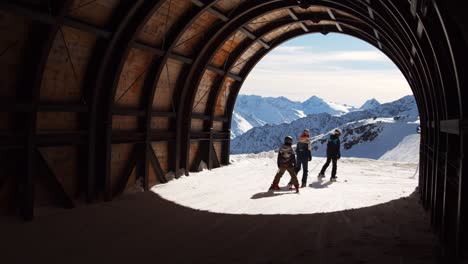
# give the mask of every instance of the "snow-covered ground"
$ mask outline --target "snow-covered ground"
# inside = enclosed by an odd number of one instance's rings
[[[231,155],[232,165],[210,171],[205,170],[199,173],[193,173],[188,177],[182,177],[167,184],[154,186],[153,191],[166,199],[187,207],[212,212],[234,214],[248,214],[252,215],[265,214],[307,214],[340,211],[348,209],[366,207],[387,202],[410,195],[415,189],[418,183],[416,172],[417,164],[401,162],[352,158],[344,158],[338,161],[338,181],[333,183],[328,181],[331,170],[331,165],[326,174],[328,178],[319,183],[316,177],[325,159],[314,157],[309,164],[309,178],[307,188],[302,188],[299,195],[291,191],[285,187],[290,178],[286,172],[280,183],[284,190],[274,192],[268,191],[270,185],[276,172],[276,154],[272,151],[258,154]],[[302,172],[297,177],[301,180]]]

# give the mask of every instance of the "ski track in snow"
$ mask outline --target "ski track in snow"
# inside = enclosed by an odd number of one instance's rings
[[[276,154],[272,152],[257,154],[231,155],[232,165],[209,171],[207,170],[197,173],[193,173],[188,177],[182,177],[164,185],[158,185],[151,190],[168,200],[187,207],[216,213],[257,215],[262,214],[301,214],[324,213],[371,206],[408,196],[414,191],[418,183],[418,177],[413,177],[416,170],[417,164],[400,162],[354,158],[343,158],[338,161],[338,182],[330,183],[331,164],[326,173],[327,178],[320,183],[316,177],[324,162],[324,158],[314,157],[309,164],[309,175],[307,188],[300,188],[300,194],[289,191],[286,186],[290,178],[287,172],[283,176],[280,183],[282,190],[273,192],[268,190],[276,172]],[[298,177],[300,183],[302,175],[302,170]]]

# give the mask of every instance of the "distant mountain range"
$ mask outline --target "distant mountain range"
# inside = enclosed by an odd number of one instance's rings
[[[368,101],[359,109],[336,115],[325,113],[311,114],[291,122],[277,125],[267,125],[252,128],[243,134],[231,140],[231,154],[252,153],[257,153],[276,149],[282,143],[285,136],[289,135],[293,137],[295,142],[303,129],[308,128],[311,132],[315,156],[324,156],[328,135],[336,128],[340,128],[343,133],[341,138],[343,155],[376,159],[385,157],[394,159],[403,154],[399,152],[404,149],[410,157],[418,157],[417,150],[406,146],[418,146],[414,141],[420,137],[415,130],[419,124],[419,113],[413,96],[406,96],[396,101],[382,104],[372,99]],[[397,152],[390,152],[403,142],[407,145],[400,145]],[[412,153],[416,151],[414,155],[408,153]]]
[[[380,103],[374,99],[368,100],[361,108],[329,102],[316,96],[312,96],[307,100],[303,102],[292,101],[284,97],[272,98],[274,97],[264,97],[253,95],[240,95],[237,99],[234,111],[231,132],[231,138],[238,137],[252,128],[267,125],[273,125],[277,124],[288,123],[307,116],[307,115],[325,113],[332,115],[340,115],[359,110],[368,110],[380,106]]]

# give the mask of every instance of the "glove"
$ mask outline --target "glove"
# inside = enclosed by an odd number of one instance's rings
[[[337,159],[340,159],[341,157],[340,153],[337,157]]]
[[[312,157],[309,157],[308,161],[311,161],[312,159]]]

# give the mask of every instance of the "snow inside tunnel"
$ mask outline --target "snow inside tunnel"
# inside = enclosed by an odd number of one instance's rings
[[[290,178],[286,172],[279,183],[283,190],[273,192],[268,190],[276,171],[276,154],[272,151],[266,153],[235,155],[231,156],[232,165],[212,170],[207,170],[177,179],[166,185],[158,185],[151,189],[165,199],[190,208],[217,213],[258,215],[263,214],[271,215],[282,214],[292,215],[299,214],[325,213],[372,206],[408,196],[415,191],[418,184],[418,172],[416,163],[401,162],[355,158],[343,158],[338,161],[338,182],[329,182],[329,169],[324,180],[319,182],[316,176],[324,162],[324,158],[314,157],[309,164],[309,176],[306,188],[301,188],[299,194],[288,190],[287,185]],[[302,175],[301,171],[298,176],[300,182]]]

